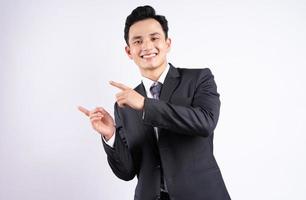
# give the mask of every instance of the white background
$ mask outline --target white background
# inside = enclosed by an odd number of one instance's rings
[[[0,200],[76,200],[127,199],[132,200],[136,181],[126,182],[117,179],[108,166],[100,138],[92,129],[88,120],[77,109],[78,104],[90,108],[103,105],[108,111],[113,112],[114,95],[119,91],[107,84],[109,80],[120,81],[134,88],[139,82],[139,72],[137,67],[124,53],[123,29],[126,16],[138,5],[150,4],[157,9],[157,13],[166,15],[169,22],[169,35],[173,43],[169,59],[175,66],[192,68],[209,67],[215,76],[222,102],[220,120],[215,132],[215,154],[231,197],[235,200],[252,200],[265,199],[286,200],[290,199],[299,200],[306,199],[306,135],[305,121],[306,107],[305,71],[306,63],[306,2],[285,0],[228,1],[133,1],[55,0],[51,1],[17,0],[0,0],[0,156]]]

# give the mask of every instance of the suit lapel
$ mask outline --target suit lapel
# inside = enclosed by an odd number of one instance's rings
[[[139,84],[135,89],[135,91],[136,91],[140,94],[145,97],[147,97],[145,89],[143,83]]]
[[[171,96],[178,84],[180,80],[180,75],[177,69],[175,68],[170,64],[170,67],[163,84],[160,96],[160,100],[167,102],[169,101]],[[155,136],[153,127],[146,125],[142,124],[142,128],[141,127],[140,130],[142,129],[144,132],[139,134],[145,134],[147,138],[151,141],[151,143],[153,146],[154,151],[157,155],[159,154],[157,150],[158,149],[157,144],[157,140]],[[140,83],[135,89],[138,93],[145,97],[147,97],[145,88],[144,87],[143,83]],[[142,121],[142,118],[143,112],[141,111],[134,110],[137,114],[139,120]]]
[[[174,90],[178,84],[180,79],[179,80],[180,75],[178,71],[173,65],[169,63],[170,65],[170,67],[167,75],[163,84],[160,96],[160,100],[162,100],[168,102]],[[145,89],[143,83],[140,83],[135,89],[138,93],[145,97],[147,97]],[[142,116],[142,111],[139,111],[141,118]]]
[[[170,67],[167,75],[166,76],[165,80],[163,84],[160,96],[160,100],[162,100],[166,102],[168,102],[174,90],[178,84],[180,79],[179,78],[180,75],[177,69],[172,66],[174,65],[170,64]]]

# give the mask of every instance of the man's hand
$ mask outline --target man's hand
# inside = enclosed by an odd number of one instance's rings
[[[101,107],[98,107],[90,111],[83,107],[79,106],[78,109],[87,116],[88,116],[91,122],[93,128],[104,137],[107,142],[113,135],[115,131],[115,127],[113,118],[112,118],[108,112]]]
[[[115,87],[119,88],[122,91],[116,94],[116,96],[117,102],[120,107],[123,107],[128,106],[136,110],[142,110],[144,106],[144,100],[145,98],[134,90],[128,87],[123,84],[112,81],[110,81],[110,84]]]

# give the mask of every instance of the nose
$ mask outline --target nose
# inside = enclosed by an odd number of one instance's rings
[[[151,50],[152,48],[153,50],[154,45],[153,47],[153,42],[149,40],[144,40],[142,44],[142,50],[147,51]]]

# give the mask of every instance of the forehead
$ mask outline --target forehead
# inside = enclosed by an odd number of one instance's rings
[[[144,37],[148,36],[153,33],[158,33],[162,35],[164,35],[164,34],[163,30],[160,24],[157,20],[150,18],[151,19],[147,19],[139,21],[135,23],[130,27],[129,32],[129,38],[131,39],[134,37]]]

